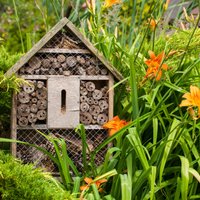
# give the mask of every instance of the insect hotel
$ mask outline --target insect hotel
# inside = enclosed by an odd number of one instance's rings
[[[52,144],[43,137],[38,131],[47,134],[51,134],[53,137],[62,138],[66,141],[69,156],[75,163],[78,169],[82,170],[81,140],[79,136],[74,130],[80,123],[84,124],[86,129],[87,141],[90,151],[93,151],[107,136],[107,131],[102,129],[102,125],[113,118],[113,90],[107,90],[113,86],[114,80],[122,80],[122,75],[112,67],[94,47],[78,30],[66,17],[59,22],[55,26],[5,74],[8,76],[14,74],[25,79],[28,83],[23,85],[18,93],[13,96],[11,137],[18,140],[36,144],[47,149],[49,151],[53,151]],[[34,148],[26,145],[12,143],[12,154],[18,157],[26,163],[34,162],[38,166],[44,167],[48,171],[54,172],[56,170],[49,158]],[[100,151],[95,160],[97,165],[102,164],[106,148]]]

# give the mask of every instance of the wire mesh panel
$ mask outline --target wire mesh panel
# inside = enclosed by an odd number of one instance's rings
[[[96,57],[92,55],[90,51],[86,49],[85,45],[74,35],[64,29],[58,33],[34,56],[19,70],[19,75],[107,75],[108,73],[107,69],[103,65]]]
[[[51,137],[62,138],[65,140],[67,147],[67,153],[74,163],[79,171],[83,171],[82,150],[82,142],[80,137],[74,130],[70,129],[69,130],[59,129],[46,130],[38,130],[42,132],[42,133],[50,135]],[[35,148],[27,145],[17,144],[17,157],[24,161],[24,163],[35,163],[35,167],[43,167],[47,171],[52,172],[56,172],[57,170],[56,166],[53,163],[47,156]],[[55,155],[55,151],[52,143],[50,142],[38,132],[32,129],[17,129],[17,139],[22,141],[37,145],[44,148],[48,151]],[[102,129],[97,129],[93,130],[86,130],[87,143],[90,151],[94,151],[97,146],[105,140],[107,136],[107,132]],[[95,162],[97,166],[103,162],[105,153],[107,149],[107,146],[98,153],[95,159]],[[87,157],[90,161],[89,153],[87,150]]]
[[[101,62],[99,62],[96,58],[91,55],[87,54],[75,53],[71,52],[63,53],[48,52],[46,53],[38,53],[33,57],[20,69],[19,74],[22,75],[67,75],[65,76],[74,75],[107,75],[108,73],[107,69],[104,68]]]

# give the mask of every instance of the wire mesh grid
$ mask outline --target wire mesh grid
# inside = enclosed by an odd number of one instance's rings
[[[27,63],[19,70],[19,74],[22,75],[75,75],[107,75],[108,71],[107,70],[97,58],[93,56],[88,54],[66,53],[37,53],[35,56],[30,59],[28,63]],[[40,64],[35,64],[38,63]]]
[[[82,50],[86,49],[85,45],[75,36],[68,31],[64,30],[59,32],[34,56],[19,70],[19,75],[107,75],[108,73],[107,69],[103,65],[96,56],[92,55],[90,51],[86,52],[78,52],[73,50]],[[58,49],[67,49],[71,51],[61,53]]]
[[[74,130],[70,129],[66,130],[62,129],[53,129],[49,130],[45,129],[42,129],[41,132],[45,134],[51,135],[52,137],[61,138],[65,140],[67,147],[67,153],[74,163],[79,171],[83,171],[82,150],[82,142],[80,137]],[[33,147],[27,145],[17,144],[17,157],[21,159],[25,163],[34,163],[36,167],[41,167],[50,172],[57,172],[57,168],[49,158],[45,155]],[[48,151],[55,155],[55,151],[52,143],[48,141],[48,140],[37,131],[33,129],[17,129],[17,139],[22,141],[37,145],[44,148]],[[107,135],[107,131],[102,129],[96,129],[94,130],[86,130],[87,143],[90,151],[94,151],[98,145],[102,143],[106,139]],[[95,157],[95,163],[98,167],[104,161],[104,157],[107,149],[107,147],[102,148]],[[89,151],[87,151],[87,157],[88,161],[90,160]]]
[[[56,48],[73,49],[85,49],[86,47],[79,38],[72,33],[67,27],[65,27],[54,36],[44,47],[45,48]]]

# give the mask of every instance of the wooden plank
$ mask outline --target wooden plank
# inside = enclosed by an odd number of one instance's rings
[[[93,130],[94,129],[103,129],[102,126],[98,125],[86,125],[84,126],[86,130],[88,129],[92,130],[91,129]]]
[[[46,79],[54,77],[61,78],[65,78],[69,77],[70,76],[59,75],[21,75],[21,78],[29,80],[33,79],[44,80],[48,80]],[[82,75],[70,75],[71,78],[72,77],[77,78],[81,80],[109,80],[109,76],[90,76],[86,75],[80,76]]]
[[[80,80],[109,80],[109,76],[91,76],[85,75],[83,76],[79,76],[80,78]]]
[[[47,125],[43,124],[38,124],[37,126],[37,124],[33,126],[29,126],[23,127],[17,126],[17,129],[25,130],[28,129],[28,130],[31,129],[37,129],[35,130],[39,129],[37,130],[42,129],[47,129]]]
[[[114,101],[114,90],[113,88],[114,84],[114,80],[112,75],[110,74],[109,78],[110,77],[108,85],[109,89],[109,94],[108,92],[109,97],[108,104],[109,104],[108,117],[110,121],[113,117],[114,107],[113,109]]]
[[[120,81],[121,80],[123,80],[123,76],[111,65],[97,49],[92,45],[88,39],[84,37],[76,27],[66,18],[65,17],[66,23],[67,21],[66,25],[70,30],[71,31],[83,42],[96,57],[103,63],[106,67],[115,77],[117,79]]]
[[[17,139],[17,128],[16,130],[17,124],[17,110],[16,112],[17,104],[17,97],[16,93],[13,93],[12,98],[12,102],[11,117],[11,138],[13,139]],[[16,156],[16,152],[17,146],[16,146],[17,144],[13,142],[12,144],[11,142],[11,152],[13,156]]]
[[[29,80],[35,79],[42,80],[47,80],[48,78],[48,76],[46,75],[21,75],[21,78]]]
[[[47,119],[48,128],[74,128],[78,125],[80,120],[79,119],[80,114],[79,113],[79,109],[80,87],[80,81],[78,78],[72,77],[67,77],[61,78],[57,77],[55,78],[49,78],[48,81],[48,121]]]
[[[38,53],[56,53],[71,54],[90,54],[92,53],[88,50],[84,49],[61,49],[55,48],[57,49],[49,48],[43,48],[39,50]]]
[[[21,58],[16,64],[5,73],[6,76],[10,76],[20,69],[32,56],[36,53],[57,33],[63,28],[66,24],[67,23],[66,18],[63,18],[45,35],[44,35],[42,39],[38,42],[23,56]]]

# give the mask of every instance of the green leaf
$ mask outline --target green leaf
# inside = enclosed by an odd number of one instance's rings
[[[168,138],[167,137],[167,142],[164,150],[163,155],[160,166],[159,179],[160,183],[162,180],[163,172],[165,168],[165,165],[166,163],[170,152],[173,148],[173,144],[175,140],[177,133],[179,130],[180,121],[176,119],[174,119],[171,126]]]
[[[188,159],[182,156],[179,156],[181,160],[181,193],[182,199],[187,199],[188,195],[188,191],[189,179],[189,164]]]
[[[133,199],[131,197],[131,184],[129,184],[128,176],[126,174],[122,175],[121,173],[120,177],[121,183],[121,192],[122,196],[121,200],[129,200]]]

